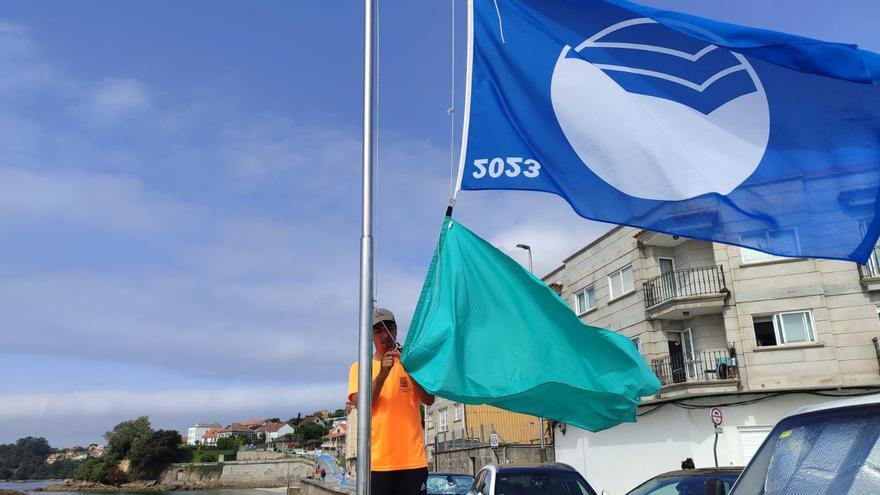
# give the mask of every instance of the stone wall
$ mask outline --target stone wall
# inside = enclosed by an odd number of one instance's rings
[[[160,483],[168,486],[186,488],[262,488],[286,486],[308,476],[313,473],[313,462],[301,460],[274,460],[272,461],[234,461],[221,463],[175,464],[166,469],[160,476]]]
[[[267,451],[263,450],[256,451],[238,451],[237,453],[236,460],[241,461],[262,461],[271,460],[290,459],[294,456],[280,452]]]
[[[338,495],[351,495],[355,493],[355,491],[351,489],[320,482],[320,481],[308,479],[302,479],[299,489],[299,495],[329,495],[333,494]]]
[[[429,468],[433,472],[455,472],[474,475],[482,467],[488,464],[538,464],[542,462],[540,447],[522,446],[502,446],[495,449],[486,447],[439,452],[434,453],[433,461]],[[552,446],[546,449],[546,462],[554,462],[554,451]]]

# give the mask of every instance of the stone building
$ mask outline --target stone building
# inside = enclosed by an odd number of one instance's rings
[[[489,405],[468,405],[437,397],[434,403],[425,409],[425,442],[427,457],[430,466],[442,468],[443,462],[435,462],[434,457],[439,453],[464,449],[479,449],[489,446],[494,433],[499,446],[529,446],[540,447],[542,426],[544,435],[544,445],[549,448],[552,444],[552,432],[549,421],[530,415],[503,410]],[[513,461],[518,459],[517,455],[528,451],[519,449],[510,451]],[[527,454],[537,459],[542,457],[537,449],[536,452]],[[550,456],[544,455],[544,460],[552,456],[552,452]],[[482,465],[476,465],[477,470]]]
[[[692,457],[700,468],[714,465],[716,453],[720,465],[745,465],[777,420],[797,407],[833,400],[834,396],[869,393],[880,386],[877,339],[880,334],[880,265],[877,253],[865,267],[843,261],[783,258],[728,245],[688,239],[619,226],[567,258],[560,267],[545,277],[587,324],[614,330],[630,338],[663,384],[658,394],[643,399],[638,421],[595,434],[562,424],[556,430],[556,459],[574,465],[598,489],[620,494],[656,474],[678,468],[683,458]],[[714,445],[716,430],[709,418],[709,408],[720,405],[723,415],[716,452]],[[795,231],[781,231],[775,234],[797,242]],[[638,463],[619,462],[638,454]]]

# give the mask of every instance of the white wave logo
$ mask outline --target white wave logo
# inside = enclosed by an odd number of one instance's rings
[[[603,180],[628,195],[654,200],[681,200],[712,192],[728,194],[752,174],[762,159],[769,139],[769,108],[763,87],[753,68],[742,55],[708,44],[697,50],[688,51],[633,39],[644,35],[634,26],[661,32],[666,45],[679,34],[647,18],[627,20],[602,30],[574,49],[567,45],[558,58],[551,81],[551,98],[553,107],[564,134],[582,161]]]

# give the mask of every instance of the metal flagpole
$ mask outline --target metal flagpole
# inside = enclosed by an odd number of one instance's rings
[[[374,0],[364,0],[364,63],[363,86],[363,138],[362,149],[363,167],[361,261],[359,312],[359,363],[357,404],[358,412],[357,443],[357,495],[370,495],[370,464],[371,418],[372,342],[373,278],[372,204],[373,194],[372,174],[373,170],[373,133],[374,69],[373,65],[374,53]]]

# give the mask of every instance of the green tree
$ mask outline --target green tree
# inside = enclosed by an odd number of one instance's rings
[[[37,478],[41,469],[45,464],[46,459],[52,450],[45,438],[31,437],[20,438],[15,444],[0,445],[0,470],[4,479],[8,478],[22,480]]]
[[[178,431],[170,430],[158,430],[146,436],[139,437],[132,445],[128,457],[130,462],[129,473],[134,479],[147,480],[156,479],[164,468],[172,463],[183,461],[189,456],[190,452],[186,449],[181,448],[182,438]]]
[[[104,437],[107,441],[107,448],[104,455],[111,460],[121,460],[127,457],[129,452],[134,444],[141,438],[147,437],[153,433],[148,416],[141,416],[134,420],[125,421],[118,424],[114,427],[112,431],[105,433]]]
[[[304,445],[308,447],[319,445],[323,436],[327,434],[328,429],[321,425],[310,423],[303,423],[294,431],[294,438]]]
[[[346,416],[345,410],[343,409],[339,409],[335,410],[332,416],[335,417],[341,417]]]
[[[233,450],[237,449],[240,445],[240,440],[236,437],[226,437],[218,439],[217,444],[217,448],[220,450]]]
[[[100,459],[93,458],[86,461],[78,470],[75,477],[76,479],[113,485],[119,485],[129,480],[126,475],[119,469],[116,462],[104,456]]]

